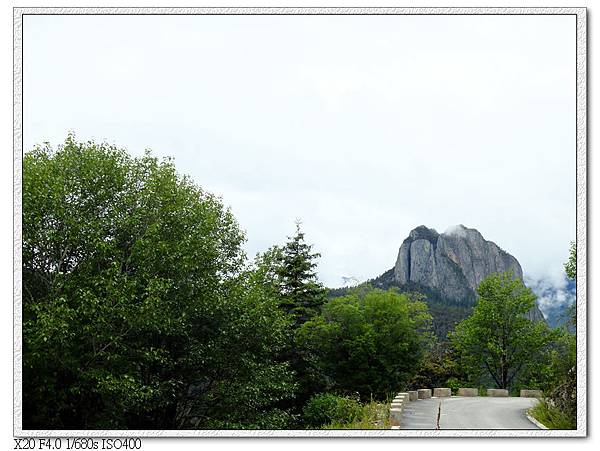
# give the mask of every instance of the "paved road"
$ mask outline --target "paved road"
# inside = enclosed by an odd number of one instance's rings
[[[482,397],[452,397],[450,398],[433,398],[425,400],[418,400],[407,404],[403,413],[401,429],[436,429],[438,411],[441,403],[440,429],[539,429],[525,417],[525,411],[536,404],[537,400],[533,398],[510,397],[506,398]]]

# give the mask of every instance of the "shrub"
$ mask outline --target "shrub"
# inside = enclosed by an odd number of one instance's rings
[[[551,405],[549,401],[545,399],[541,399],[539,403],[530,410],[530,414],[541,423],[550,429],[576,429],[576,419],[566,413]]]
[[[319,427],[333,422],[346,423],[354,421],[354,419],[359,417],[362,411],[360,403],[353,399],[328,393],[324,393],[313,396],[306,405],[303,411],[304,420],[307,425],[313,427]]]
[[[390,429],[390,407],[389,403],[379,403],[375,401],[370,402],[362,405],[358,416],[354,417],[351,421],[344,422],[337,420],[323,426],[322,429]]]
[[[456,378],[449,378],[446,382],[445,386],[451,389],[453,395],[457,393],[459,388],[464,385]]]

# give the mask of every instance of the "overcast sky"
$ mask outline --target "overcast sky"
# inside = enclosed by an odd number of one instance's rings
[[[401,242],[416,225],[424,224],[441,232],[458,222],[476,229],[521,261],[525,274],[562,284],[563,263],[567,259],[569,242],[575,239],[575,16],[24,16],[24,149],[46,141],[56,147],[72,130],[80,140],[105,140],[139,155],[148,147],[158,156],[173,156],[178,170],[224,199],[247,234],[247,251],[250,256],[274,244],[282,244],[294,231],[295,218],[301,219],[308,240],[320,254],[319,275],[326,286],[340,286],[342,275],[365,279],[375,277],[394,265]]]

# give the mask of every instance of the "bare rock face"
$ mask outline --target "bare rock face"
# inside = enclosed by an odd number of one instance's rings
[[[491,241],[486,241],[478,231],[458,225],[441,234],[424,226],[420,226],[411,231],[408,238],[402,243],[394,269],[394,278],[399,285],[414,284],[437,291],[443,298],[459,304],[468,305],[474,302],[478,285],[488,274],[505,272],[511,269],[515,277],[522,279],[524,274],[518,261]],[[533,320],[544,320],[543,316],[536,306],[527,316]]]

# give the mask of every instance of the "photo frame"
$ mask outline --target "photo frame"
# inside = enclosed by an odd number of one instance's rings
[[[582,437],[587,435],[587,271],[587,21],[586,8],[14,8],[14,252],[14,413],[14,435],[20,437],[391,437]],[[22,377],[22,258],[22,182],[23,140],[23,99],[27,94],[23,89],[23,71],[28,70],[23,58],[23,49],[28,43],[23,38],[25,32],[23,18],[30,15],[213,15],[217,16],[238,15],[308,15],[355,15],[359,16],[380,15],[440,15],[444,16],[457,15],[567,15],[573,17],[575,34],[576,58],[573,70],[576,74],[576,84],[573,88],[573,95],[576,100],[576,142],[572,145],[576,155],[577,188],[576,213],[577,232],[576,236],[577,258],[577,429],[573,430],[324,430],[27,430],[22,428],[22,398],[23,394]]]

